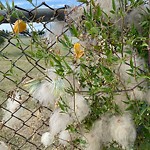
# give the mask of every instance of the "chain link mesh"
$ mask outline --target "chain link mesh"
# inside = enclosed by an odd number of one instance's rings
[[[50,114],[53,114],[53,110],[49,107],[41,105],[37,99],[37,101],[30,95],[32,95],[27,89],[25,85],[28,81],[34,81],[34,79],[39,79],[43,77],[48,80],[51,80],[47,74],[47,71],[50,67],[52,63],[49,56],[50,54],[54,59],[57,54],[70,61],[70,55],[71,57],[72,64],[74,64],[75,55],[72,50],[74,43],[70,46],[67,38],[70,34],[69,30],[73,30],[73,26],[76,28],[75,35],[77,30],[82,33],[80,38],[84,41],[86,41],[86,45],[90,50],[86,53],[84,55],[86,60],[89,60],[90,51],[94,51],[96,61],[92,63],[93,57],[91,60],[91,64],[97,61],[103,61],[103,52],[98,52],[92,48],[92,36],[88,37],[84,28],[83,21],[90,16],[81,16],[80,12],[84,13],[84,8],[79,6],[72,8],[66,6],[56,9],[50,7],[44,2],[32,9],[27,9],[14,6],[13,9],[9,9],[0,11],[0,24],[7,23],[11,26],[12,32],[6,33],[0,30],[0,121],[0,141],[4,141],[11,150],[36,150],[51,149],[49,150],[57,149],[64,150],[67,148],[61,145],[57,140],[49,147],[45,148],[41,142],[41,135],[49,130],[49,124]],[[103,50],[104,46],[112,50],[117,58],[120,57],[115,53],[116,47],[112,45],[108,34],[108,38],[104,39],[99,36],[98,49]],[[24,20],[28,26],[27,30],[18,35],[14,33],[13,29],[15,21],[20,19]],[[144,79],[128,89],[122,90],[114,88],[114,93],[121,93],[135,90],[138,86],[142,86],[146,79]],[[117,80],[114,80],[114,87],[121,81],[119,73]],[[145,71],[135,67],[137,75],[140,72],[146,73]],[[103,93],[98,91],[93,99],[99,97]],[[65,50],[60,50],[60,45],[67,44]],[[93,28],[93,32],[94,36],[98,32],[97,28]],[[72,144],[70,149],[81,149]],[[105,104],[102,99],[101,105],[94,105],[99,108]],[[103,113],[108,110],[114,106],[105,107]],[[42,27],[36,30],[35,23]],[[126,61],[128,62],[127,66],[133,65],[133,62]],[[108,64],[117,59],[114,57]],[[101,84],[104,84],[105,80],[101,79]],[[108,102],[112,102],[112,98],[111,96]],[[99,25],[100,21],[96,21],[97,25]],[[85,68],[91,69],[85,64]],[[110,71],[106,69],[106,74]],[[77,91],[82,93],[87,91]],[[111,21],[106,23],[110,24],[111,26]],[[78,16],[78,9],[80,11]],[[119,43],[114,40],[113,42]],[[91,77],[95,79],[95,76]],[[97,116],[95,116],[95,120]]]
[[[49,27],[50,22],[56,21],[60,21],[60,24],[64,22],[65,8],[69,6],[67,6],[58,9],[54,9],[50,7],[44,2],[33,9],[29,10],[15,6],[15,9],[10,11],[1,11],[1,13],[4,17],[0,24],[8,22],[12,28],[12,32],[9,36],[4,34],[0,36],[6,41],[0,45],[0,98],[0,108],[1,106],[0,115],[1,122],[0,131],[0,141],[4,141],[8,145],[10,149],[18,150],[22,149],[43,150],[44,148],[40,141],[42,133],[48,130],[49,123],[48,123],[51,110],[50,108],[42,106],[39,104],[32,101],[32,97],[29,93],[24,86],[24,82],[38,77],[39,76],[45,76],[45,69],[46,71],[45,62],[40,58],[35,58],[30,56],[29,52],[33,52],[39,49],[45,49],[46,53],[52,53],[51,48],[55,46],[64,34],[68,30],[68,26],[66,24],[59,35],[55,35]],[[13,32],[13,24],[18,18],[30,23],[29,27],[31,31],[28,30],[20,34],[19,38]],[[42,28],[40,32],[45,32],[49,33],[54,37],[52,42],[48,39],[50,35],[47,35],[47,39],[43,35],[41,36],[37,35],[37,31],[34,27],[33,22],[41,24]],[[10,106],[13,103],[15,103],[15,109]],[[53,144],[54,149],[57,149],[57,145]],[[16,13],[13,17],[12,13],[15,11]],[[5,116],[5,121],[1,119]]]

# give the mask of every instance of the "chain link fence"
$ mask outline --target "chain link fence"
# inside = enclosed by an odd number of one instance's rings
[[[56,140],[51,146],[45,148],[41,142],[41,135],[49,130],[49,122],[51,114],[54,114],[54,109],[41,102],[35,95],[31,94],[37,87],[40,82],[41,86],[44,80],[46,87],[48,81],[50,84],[54,74],[48,69],[56,63],[56,73],[65,78],[68,83],[72,83],[73,90],[67,89],[68,94],[71,90],[75,93],[84,93],[85,97],[88,92],[88,101],[90,105],[91,113],[85,121],[90,127],[93,122],[101,117],[104,122],[102,126],[106,126],[104,129],[108,127],[108,123],[115,119],[112,116],[120,111],[116,105],[119,100],[118,95],[124,97],[136,97],[136,92],[147,96],[148,86],[147,81],[149,73],[145,68],[141,67],[142,62],[135,61],[138,57],[137,53],[133,54],[132,58],[127,56],[132,52],[128,51],[124,56],[123,52],[124,44],[127,40],[129,44],[136,33],[134,27],[128,35],[130,29],[124,30],[120,34],[116,29],[116,33],[111,19],[107,15],[103,18],[99,19],[103,12],[94,4],[95,10],[89,7],[87,12],[83,9],[82,4],[76,7],[71,8],[67,5],[61,8],[53,9],[44,2],[32,9],[27,9],[16,6],[8,7],[0,11],[0,24],[6,23],[10,24],[12,32],[8,32],[0,31],[0,104],[0,136],[1,146],[6,147],[5,142],[10,150],[29,150],[58,149],[63,150],[67,149]],[[134,102],[130,101],[132,108],[138,111],[144,109],[141,119],[148,127],[149,124],[148,113],[148,104],[145,102]],[[18,34],[14,34],[14,25],[15,21],[20,19],[26,22],[28,29]],[[135,49],[139,47],[143,50],[147,49],[147,38],[134,39]],[[84,145],[84,140],[78,139],[72,143],[68,149],[83,149],[77,143]],[[70,124],[69,128],[74,133],[81,134],[74,130],[76,129],[82,130],[82,120],[75,124],[75,129]],[[69,70],[72,78],[67,78],[65,72],[59,62],[63,62],[64,66]],[[54,107],[60,106],[62,110],[68,109],[65,103],[54,103]],[[42,95],[42,91],[37,90],[37,95],[42,99],[49,96],[51,100],[51,94]],[[122,76],[127,76],[131,75],[131,84],[126,84]],[[56,90],[63,88],[62,80],[59,79],[57,84],[59,88]],[[80,67],[82,68],[80,77],[78,73],[71,73]],[[84,63],[80,65],[78,61],[82,56],[84,56]],[[85,87],[88,86],[90,90],[81,90],[80,87]],[[76,44],[78,50],[75,54],[73,49]],[[106,115],[106,118],[101,116],[110,111],[111,115]],[[67,38],[72,34],[79,38]],[[67,61],[74,65],[75,69],[70,67]],[[79,86],[75,79],[78,76],[80,81]],[[133,125],[130,116],[127,121]],[[126,67],[128,68],[121,74],[120,72]],[[40,29],[36,29],[36,25],[40,25]],[[117,100],[116,104],[113,100],[114,96]],[[122,102],[120,107],[124,107],[125,104]],[[126,15],[130,15],[130,8]],[[114,70],[117,61],[119,64]],[[90,112],[87,107],[87,113],[84,117]],[[99,32],[104,35],[99,37]],[[138,43],[143,42],[143,47]],[[140,78],[141,73],[145,78]],[[146,56],[147,63],[149,58]],[[87,52],[82,51],[85,48]],[[106,55],[103,50],[106,49]],[[30,84],[30,90],[27,88]],[[129,74],[125,73],[129,70]],[[138,122],[138,118],[134,119]],[[78,45],[80,40],[81,45]],[[87,105],[83,104],[84,108]],[[121,122],[122,117],[118,122]],[[64,73],[66,76],[61,75]],[[105,17],[107,18],[105,23]],[[117,39],[119,33],[119,38]],[[82,114],[84,114],[81,109]],[[67,121],[67,119],[62,121]],[[82,100],[81,105],[82,108]]]
[[[65,19],[65,10],[68,6],[62,7],[64,8],[54,9],[50,7],[44,2],[38,6],[33,9],[27,10],[25,8],[21,8],[17,6],[13,7],[13,9],[3,10],[0,11],[1,17],[1,24],[6,23],[10,24],[12,28],[12,32],[7,34],[1,34],[1,36],[5,42],[0,44],[0,108],[1,106],[0,114],[0,118],[2,121],[0,127],[0,141],[4,141],[10,149],[18,150],[22,149],[23,150],[43,150],[44,148],[40,141],[41,141],[41,136],[44,132],[48,130],[49,126],[49,118],[52,111],[50,108],[42,106],[37,102],[33,101],[31,96],[24,86],[25,82],[38,77],[46,75],[46,71],[45,60],[41,59],[39,53],[39,56],[31,56],[38,51],[44,49],[45,53],[53,53],[52,49],[58,41],[68,29],[66,24],[59,34],[55,35],[51,29],[50,22],[58,22],[63,23]],[[20,18],[29,24],[29,29],[18,35],[13,33],[13,23]],[[41,27],[40,31],[34,28],[34,22],[39,23]],[[57,146],[54,144],[52,149],[57,149]],[[53,38],[51,42],[49,38],[50,34]],[[53,23],[52,28],[55,28],[55,23]]]

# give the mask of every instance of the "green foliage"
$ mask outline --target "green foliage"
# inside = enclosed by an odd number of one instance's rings
[[[88,0],[78,0],[76,1],[84,3],[88,4]]]
[[[0,31],[0,46],[4,44],[5,40],[5,38],[9,37],[9,33],[7,31],[1,30]]]
[[[85,145],[86,143],[86,141],[80,138],[75,139],[73,142],[75,145]]]
[[[79,34],[78,31],[74,25],[73,24],[70,28],[70,32],[71,32],[73,36],[78,37]]]
[[[4,16],[0,16],[0,23],[4,18]]]
[[[64,47],[68,50],[70,50],[72,47],[73,46],[72,43],[68,37],[64,34],[63,35],[64,39],[61,39],[60,41]],[[72,29],[72,33],[77,34],[74,32],[77,32]],[[72,25],[72,27],[73,27],[73,26]]]
[[[62,100],[58,102],[58,104],[63,113],[67,113],[68,111],[68,107],[66,103],[64,103],[66,102],[61,99]]]
[[[131,89],[125,89],[123,84],[120,80],[120,76],[115,71],[114,66],[124,63],[126,64],[126,59],[127,55],[131,55],[128,63],[129,67],[127,74],[137,79],[142,78],[149,81],[150,79],[147,64],[142,72],[135,64],[132,56],[134,55],[132,49],[136,49],[141,57],[143,57],[147,62],[148,56],[147,49],[148,45],[147,41],[149,32],[150,22],[150,11],[147,7],[147,16],[143,15],[143,21],[141,21],[141,25],[143,28],[143,33],[142,35],[134,25],[126,28],[118,28],[114,22],[113,17],[110,16],[103,11],[100,6],[95,4],[94,1],[80,0],[78,1],[85,3],[89,6],[89,10],[84,9],[84,18],[81,22],[81,26],[77,26],[73,23],[70,27],[71,34],[78,39],[79,43],[86,42],[86,47],[83,43],[84,55],[76,61],[74,56],[72,40],[65,34],[59,39],[63,53],[68,52],[66,56],[55,53],[55,47],[48,48],[48,45],[43,42],[40,37],[40,31],[32,31],[31,49],[25,52],[27,55],[36,60],[44,60],[46,67],[55,67],[57,73],[61,78],[65,79],[70,86],[70,87],[64,90],[72,95],[76,93],[85,92],[87,95],[87,101],[90,106],[91,111],[89,115],[85,118],[83,122],[69,125],[66,130],[68,130],[73,133],[78,133],[80,127],[82,126],[89,130],[94,122],[104,114],[108,113],[112,115],[122,113],[119,107],[114,103],[114,96],[122,92],[127,92]],[[133,101],[129,99],[123,103],[128,105],[127,110],[132,112],[136,127],[138,131],[137,140],[136,139],[135,149],[148,149],[150,141],[149,142],[150,130],[150,120],[149,116],[150,112],[150,108],[146,102],[137,101]],[[112,6],[111,15],[115,15],[121,17],[121,19],[117,23],[121,20],[120,24],[124,27],[124,20],[128,11],[124,7],[129,1],[130,3],[129,8],[134,8],[144,3],[143,1],[129,0],[120,1],[120,10],[117,10],[115,0],[112,0]],[[79,81],[81,87],[86,89],[86,91],[81,91],[75,87],[75,82],[71,83],[66,77],[68,75]],[[62,111],[62,113],[67,113],[69,108],[63,99],[61,97],[58,105]],[[85,140],[78,138],[73,141],[73,145],[85,144]],[[5,76],[15,76],[12,67]],[[16,17],[19,16],[18,11],[12,11],[12,16]],[[108,149],[112,150],[118,149],[113,144]],[[126,52],[122,51],[127,44],[129,47]],[[23,43],[18,42],[15,47],[20,47]],[[72,69],[69,63],[73,64],[76,67]],[[137,86],[140,90],[144,90],[142,86]],[[26,0],[31,3],[32,3],[32,0]],[[19,40],[19,36],[14,37]],[[33,29],[32,25],[29,26]],[[7,6],[9,10],[11,8]],[[4,18],[0,18],[1,21]]]
[[[148,36],[147,31],[149,32],[149,15],[144,16],[145,20],[141,21],[142,26],[144,27],[143,32],[145,34],[141,34],[135,26],[133,25],[127,29],[119,30],[116,26],[112,21],[113,19],[102,11],[100,7],[91,2],[89,6],[90,7],[88,11],[84,10],[84,20],[80,23],[83,25],[75,29],[74,24],[71,28],[72,34],[80,39],[80,41],[91,41],[94,39],[97,43],[96,45],[92,45],[92,44],[85,48],[85,53],[84,57],[80,59],[80,73],[77,74],[77,78],[78,78],[82,87],[88,87],[88,93],[89,97],[88,101],[90,104],[91,112],[86,118],[83,122],[85,127],[89,130],[93,123],[93,122],[99,118],[102,115],[108,112],[113,115],[121,112],[118,106],[114,103],[113,99],[114,91],[121,90],[117,88],[120,83],[119,79],[117,79],[111,64],[122,63],[126,62],[125,57],[117,57],[116,52],[121,53],[119,54],[125,56],[128,54],[133,55],[132,49],[129,48],[128,51],[124,52],[123,51],[125,45],[132,47],[138,51],[139,55],[147,61],[148,57],[147,49],[148,45],[147,42]],[[146,102],[134,101],[129,100],[129,101],[125,103],[129,106],[127,110],[133,111],[133,116],[137,129],[142,126],[141,130],[136,137],[138,137],[135,145],[135,149],[138,149],[139,146],[141,150],[142,149],[147,149],[149,143],[148,136],[150,136],[150,124],[149,115],[150,111],[149,107]],[[133,58],[131,56],[129,63],[130,68],[127,72],[130,76],[138,78],[145,77],[148,79],[149,73],[146,69],[142,72],[135,66]],[[123,7],[124,3],[122,3],[122,9],[117,12],[116,6],[114,0],[112,0],[112,5],[113,7],[111,11],[113,14],[117,13],[124,19],[126,15],[126,11]],[[136,1],[132,0],[129,7],[133,8],[143,4],[143,1]],[[120,148],[116,148],[112,146],[108,149],[122,149]],[[100,58],[96,61],[96,56],[97,54]],[[64,46],[69,47],[65,44],[68,42],[65,42]],[[143,87],[138,87],[142,90],[143,90]],[[123,1],[127,4],[129,2]],[[147,12],[149,13],[149,9]]]
[[[32,3],[32,0],[27,0],[28,2]]]
[[[0,3],[0,8],[1,10],[5,9],[5,7],[1,1]]]
[[[114,70],[113,65],[124,63],[126,63],[126,55],[131,55],[128,66],[130,66],[127,72],[130,76],[138,78],[144,78],[149,80],[149,74],[146,69],[142,72],[135,66],[134,61],[132,57],[133,53],[132,48],[136,49],[143,58],[147,61],[148,55],[146,50],[148,45],[147,42],[147,37],[148,33],[142,34],[138,31],[134,25],[130,26],[128,29],[124,28],[119,28],[114,24],[113,19],[100,8],[100,6],[95,4],[93,0],[89,4],[89,10],[84,9],[84,18],[81,22],[81,26],[76,27],[74,24],[70,26],[70,31],[74,37],[78,38],[79,42],[86,41],[90,44],[86,47],[83,46],[84,50],[84,56],[78,59],[80,61],[74,61],[74,56],[72,50],[74,45],[72,43],[71,39],[67,35],[63,34],[63,37],[59,40],[63,47],[62,49],[69,52],[68,57],[65,57],[58,54],[53,53],[53,48],[51,48],[51,53],[39,46],[40,41],[37,32],[32,32],[34,42],[37,44],[37,50],[31,51],[29,53],[31,56],[37,59],[45,59],[47,63],[56,68],[56,73],[63,78],[67,80],[70,84],[70,88],[65,91],[73,95],[77,92],[82,92],[80,91],[76,91],[75,86],[71,84],[66,78],[66,75],[71,75],[79,80],[80,86],[87,89],[86,93],[88,96],[87,101],[90,105],[91,112],[85,119],[82,123],[82,126],[89,130],[95,121],[103,115],[103,114],[108,113],[112,115],[122,113],[119,107],[114,102],[114,95],[116,95],[125,90],[119,78],[116,74]],[[128,106],[127,110],[132,111],[132,112],[136,127],[139,131],[137,137],[135,148],[146,149],[149,145],[149,138],[150,132],[149,123],[150,121],[148,116],[150,112],[149,106],[144,102],[136,101],[132,101],[128,98],[129,100],[125,102]],[[124,19],[126,15],[128,10],[124,9],[124,5],[129,2],[125,0],[121,5],[120,11],[116,9],[116,1],[112,0],[112,8],[111,13],[122,18],[120,25],[124,23]],[[80,124],[76,123],[76,125],[73,124],[68,126],[66,130],[73,133],[78,133],[79,128]],[[149,15],[146,15],[141,23],[141,24],[146,32],[149,28]],[[62,100],[57,104],[61,109],[63,113],[67,113],[69,108],[65,102]],[[130,4],[129,8],[137,7],[143,3],[140,1],[130,0]],[[78,138],[73,141],[74,145],[83,144],[83,146],[86,142],[82,139]],[[121,149],[120,147],[116,148],[114,142],[110,147],[105,149]],[[73,62],[76,68],[72,70],[68,63]],[[123,50],[125,45],[129,45],[129,47],[125,53]],[[88,5],[88,1],[84,0],[80,1]],[[92,44],[91,40],[92,41],[96,43],[97,44]],[[143,87],[138,87],[143,91]],[[147,9],[148,14],[150,9]],[[79,72],[74,71],[77,69]],[[119,56],[115,54],[119,54]]]
[[[112,0],[112,7],[114,11],[116,11],[116,7],[115,0]]]
[[[2,45],[5,41],[5,39],[4,38],[0,36],[0,45]]]

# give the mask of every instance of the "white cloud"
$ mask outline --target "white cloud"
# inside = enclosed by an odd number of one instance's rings
[[[12,28],[11,28],[10,24],[6,23],[0,25],[0,30],[7,30],[11,32],[12,32]],[[36,30],[41,30],[43,27],[43,25],[39,23],[33,23],[33,28]],[[27,30],[28,28],[30,32],[31,31],[30,27],[27,25]]]
[[[5,23],[0,25],[0,30],[5,30],[12,31],[12,29],[10,25],[10,24]]]

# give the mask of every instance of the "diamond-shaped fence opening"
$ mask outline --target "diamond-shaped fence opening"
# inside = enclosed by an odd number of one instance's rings
[[[40,141],[41,140],[41,136],[44,132],[48,131],[49,122],[49,118],[52,110],[48,107],[41,106],[38,102],[34,101],[32,97],[25,87],[24,84],[26,81],[43,76],[46,76],[46,57],[43,61],[40,51],[45,49],[45,55],[49,55],[46,53],[53,53],[52,49],[58,41],[68,29],[68,28],[65,24],[64,27],[59,35],[55,35],[51,30],[51,26],[55,27],[55,25],[50,25],[50,22],[56,21],[61,23],[61,27],[64,22],[65,16],[65,8],[69,6],[57,9],[53,9],[43,2],[42,4],[38,6],[33,9],[28,10],[16,6],[11,10],[4,10],[6,9],[0,11],[2,18],[0,23],[9,23],[12,28],[12,32],[5,34],[1,34],[1,38],[5,41],[0,45],[0,95],[0,108],[1,106],[0,114],[1,126],[0,137],[0,141],[4,141],[10,149],[18,149],[26,150],[24,149],[41,150],[44,148]],[[28,24],[31,31],[27,30],[20,34],[15,34],[13,31],[14,22],[19,19],[24,20]],[[37,31],[34,27],[33,22],[39,23],[42,27],[41,31]],[[39,34],[46,32],[44,36]],[[35,52],[39,50],[39,53],[35,53]],[[53,38],[49,37],[53,35]],[[56,148],[54,143],[54,148]]]

